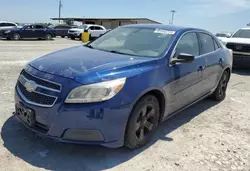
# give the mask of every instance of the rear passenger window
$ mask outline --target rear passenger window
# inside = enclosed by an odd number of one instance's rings
[[[4,27],[5,25],[5,23],[0,23],[0,27]]]
[[[35,25],[35,28],[38,29],[42,29],[45,28],[41,25]]]
[[[101,27],[95,26],[95,30],[103,30]]]
[[[188,33],[184,35],[180,40],[176,48],[176,55],[180,54],[181,53],[185,53],[195,56],[199,56],[199,46],[198,42],[197,35],[196,33]]]
[[[6,26],[17,26],[15,24],[11,23],[6,23]]]
[[[202,54],[210,53],[211,52],[215,51],[214,40],[210,35],[203,33],[199,33],[200,37],[202,50]]]
[[[215,50],[220,49],[220,47],[216,41],[214,39],[214,44]]]

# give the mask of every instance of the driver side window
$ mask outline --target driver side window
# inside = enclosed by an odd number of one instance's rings
[[[199,56],[199,45],[197,35],[196,33],[188,33],[184,35],[180,40],[175,50],[176,51],[175,56],[176,57],[179,55],[177,54],[184,53],[189,54],[195,56]]]

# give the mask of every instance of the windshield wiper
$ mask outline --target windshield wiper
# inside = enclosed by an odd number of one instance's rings
[[[83,46],[93,49],[95,47],[91,46],[93,45],[87,44]]]
[[[129,54],[121,52],[114,50],[110,50],[112,51],[107,51],[109,52],[119,54],[123,54],[127,55]]]

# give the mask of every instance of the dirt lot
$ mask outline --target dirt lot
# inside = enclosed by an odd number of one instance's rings
[[[228,88],[227,97],[224,101],[218,104],[209,100],[205,100],[163,123],[160,127],[152,143],[145,148],[134,151],[130,151],[124,148],[112,149],[94,146],[84,146],[64,144],[59,144],[47,139],[42,139],[28,130],[13,117],[12,114],[14,107],[13,93],[16,80],[20,71],[27,61],[50,52],[72,46],[81,44],[81,42],[64,39],[57,39],[53,41],[0,41],[0,129],[1,133],[0,142],[0,170],[12,171],[45,170],[104,170],[108,169],[113,170],[159,170],[163,171],[182,170],[198,171],[214,170],[239,170],[250,171],[250,109],[248,106],[250,103],[250,71],[234,71]]]

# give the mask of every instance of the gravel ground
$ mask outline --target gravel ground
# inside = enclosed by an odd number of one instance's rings
[[[20,71],[26,62],[44,54],[61,49],[81,44],[81,42],[64,39],[56,39],[53,41],[0,41],[0,116],[0,129],[1,133],[0,142],[0,170],[13,171],[26,170],[119,170],[162,170],[168,171],[177,170],[203,171],[210,170],[216,171],[225,170],[250,171],[250,110],[248,106],[250,103],[250,71],[234,71],[231,78],[227,93],[227,98],[219,104],[206,99],[160,125],[160,128],[151,144],[144,148],[134,151],[130,151],[125,148],[111,149],[95,146],[85,146],[65,144],[59,144],[47,139],[43,139],[28,130],[13,117],[12,114],[14,107],[13,93],[16,80]]]

